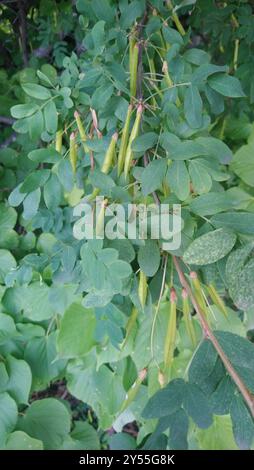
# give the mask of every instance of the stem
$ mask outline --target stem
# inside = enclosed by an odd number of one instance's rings
[[[195,309],[202,327],[204,334],[212,343],[216,351],[224,365],[227,371],[238,388],[242,395],[250,411],[253,418],[254,418],[254,398],[247,388],[242,380],[239,376],[221,347],[217,339],[213,333],[197,300],[188,282],[187,281],[176,256],[172,255],[173,262],[179,277],[180,282],[182,286],[187,292]]]
[[[26,16],[24,9],[25,5],[24,5],[22,0],[18,0],[19,21],[20,37],[22,52],[23,62],[26,67],[28,64],[27,40]]]
[[[185,30],[179,18],[177,13],[175,12],[174,11],[173,6],[171,0],[167,0],[166,2],[168,7],[172,12],[172,18],[180,34],[183,36],[186,34]]]

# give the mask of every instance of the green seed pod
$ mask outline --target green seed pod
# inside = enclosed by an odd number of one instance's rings
[[[136,380],[128,391],[126,395],[126,397],[121,407],[120,412],[121,413],[133,402],[136,397],[138,392],[140,388],[142,383],[146,377],[147,375],[147,369],[143,369],[139,372],[138,376],[137,380]]]
[[[124,340],[122,344],[122,348],[124,347],[132,331],[134,326],[136,323],[137,318],[138,314],[138,311],[136,307],[133,307],[131,313],[131,314],[128,320],[126,327],[126,335]]]
[[[126,180],[129,173],[130,168],[133,157],[133,153],[131,147],[132,143],[137,136],[138,136],[141,119],[143,108],[141,104],[138,107],[136,116],[135,120],[130,136],[126,152],[126,154],[124,166],[124,173]]]
[[[129,69],[130,75],[130,94],[132,98],[136,96],[137,81],[137,77],[138,59],[139,49],[138,44],[134,44],[136,45],[130,47],[130,58],[129,62],[130,70]]]
[[[96,238],[103,238],[104,232],[104,224],[105,210],[108,203],[108,201],[106,198],[102,203],[96,222],[96,229],[95,227]]]
[[[172,19],[174,22],[177,28],[179,33],[183,36],[186,34],[183,26],[179,19],[178,15],[174,10],[171,0],[166,0],[166,3],[168,7],[172,13]]]
[[[144,309],[146,303],[147,295],[147,288],[148,290],[147,280],[146,276],[143,271],[140,270],[139,279],[138,293],[140,302],[143,309]]]
[[[74,115],[79,132],[82,144],[85,152],[88,153],[89,151],[89,150],[86,144],[84,143],[88,140],[87,139],[86,133],[81,120],[79,113],[76,111],[75,110]]]
[[[111,139],[110,145],[109,146],[106,152],[103,163],[101,168],[101,172],[105,173],[106,175],[109,171],[112,165],[114,159],[116,143],[118,138],[118,133],[114,133]],[[100,189],[95,187],[92,193],[89,198],[89,200],[91,200],[95,199],[98,194],[100,193]]]
[[[204,297],[201,285],[196,272],[192,271],[191,273],[190,271],[190,277],[192,281],[193,288],[195,296],[202,310],[207,317],[207,306]]]
[[[70,136],[70,160],[72,168],[73,174],[76,174],[77,160],[77,149],[75,141],[75,134],[73,131]]]
[[[214,284],[208,284],[210,285],[206,286],[208,293],[214,303],[225,316],[226,318],[228,315],[228,313],[225,305],[223,301],[217,291],[213,285]]]
[[[124,161],[126,153],[128,143],[129,133],[131,114],[133,109],[133,105],[129,105],[127,113],[126,119],[123,130],[121,140],[118,158],[118,176],[120,176],[122,172],[124,164]]]
[[[63,132],[62,130],[58,130],[56,134],[55,148],[57,152],[61,153],[62,149],[62,138]]]
[[[108,173],[112,165],[114,158],[115,151],[117,139],[118,139],[118,134],[117,132],[112,135],[112,136],[110,144],[105,155],[105,156],[101,169],[102,172],[106,174]]]
[[[194,328],[191,315],[191,311],[190,304],[188,299],[188,295],[187,291],[184,289],[182,290],[183,308],[183,314],[186,330],[193,346],[194,347],[196,347],[197,342],[195,329]]]
[[[168,369],[172,366],[171,365],[173,359],[175,347],[176,333],[176,306],[177,300],[176,293],[174,289],[171,289],[170,298],[170,312],[164,346],[164,369],[165,373],[168,373]]]
[[[166,83],[169,88],[171,88],[175,85],[174,84],[169,74],[167,61],[164,61],[163,64],[162,71],[164,75]],[[181,102],[178,96],[176,99],[176,103],[177,107],[180,107],[181,103]]]

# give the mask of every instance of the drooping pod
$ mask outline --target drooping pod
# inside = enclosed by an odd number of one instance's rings
[[[102,204],[98,215],[96,221],[96,225],[95,230],[96,238],[103,238],[104,234],[104,220],[106,207],[108,203],[108,199],[106,199],[102,201]]]
[[[164,346],[164,372],[168,375],[169,370],[171,366],[174,354],[175,347],[176,333],[176,310],[177,298],[175,290],[172,287],[170,295],[170,311],[167,328],[165,341]]]
[[[73,174],[76,174],[77,162],[77,147],[75,141],[75,134],[73,131],[70,136],[70,161],[72,168]]]
[[[137,319],[138,315],[138,311],[136,307],[133,307],[131,313],[131,314],[128,320],[126,327],[126,333],[125,338],[122,344],[122,348],[124,347],[133,329]]]
[[[190,272],[190,276],[193,287],[194,293],[197,300],[201,308],[205,315],[207,315],[207,306],[205,301],[203,292],[202,287],[195,271],[191,271],[193,272]]]
[[[57,152],[61,153],[62,149],[62,138],[63,132],[62,130],[58,130],[56,134],[55,148]]]
[[[226,318],[228,315],[228,313],[225,305],[222,299],[218,293],[216,289],[213,284],[210,283],[206,288],[209,295],[214,303],[225,316]]]
[[[124,165],[124,173],[126,180],[131,166],[131,165],[133,157],[133,154],[131,146],[132,146],[132,143],[137,136],[138,136],[142,113],[143,112],[143,108],[141,104],[137,107],[137,112],[134,124],[130,135],[129,140],[127,147],[125,160]]]
[[[144,272],[140,270],[139,276],[139,280],[138,293],[140,302],[143,309],[144,309],[146,303],[148,286],[147,283],[147,278]]]
[[[133,402],[136,397],[138,392],[140,388],[142,383],[146,377],[147,375],[147,369],[145,368],[139,372],[138,377],[131,387],[127,392],[125,400],[124,400],[120,410],[121,413]]]
[[[106,152],[104,160],[100,171],[106,174],[108,173],[112,165],[114,158],[115,151],[116,145],[118,138],[118,134],[116,131],[112,136],[109,147],[108,148]]]
[[[131,98],[135,98],[136,94],[137,86],[137,73],[138,63],[139,47],[137,43],[133,44],[130,44],[130,49],[129,53],[130,55],[129,63],[130,81],[130,92]]]
[[[118,157],[118,176],[120,176],[122,172],[124,164],[124,161],[126,153],[128,143],[129,133],[131,115],[133,108],[134,107],[130,104],[128,108],[126,119],[123,129],[120,146]]]
[[[197,343],[196,333],[194,327],[191,315],[191,310],[187,292],[184,288],[182,291],[183,311],[183,316],[187,333],[191,341],[193,347],[195,347]]]
[[[118,138],[118,134],[116,131],[112,136],[110,143],[105,155],[104,160],[102,164],[101,170],[104,174],[108,173],[112,165],[114,159],[116,144]],[[92,193],[89,198],[91,200],[95,199],[96,196],[100,193],[100,189],[95,187]]]
[[[174,84],[171,78],[168,70],[168,66],[167,61],[164,61],[163,64],[162,71],[164,75],[165,81],[168,87],[171,88],[175,85]],[[181,103],[181,102],[178,96],[177,95],[176,102],[177,107],[180,107]]]
[[[166,0],[166,3],[168,7],[172,13],[172,19],[174,22],[177,28],[179,33],[183,36],[186,34],[183,26],[179,19],[178,15],[174,10],[171,0]]]
[[[78,129],[83,147],[85,152],[88,153],[89,151],[89,150],[86,144],[87,138],[87,136],[84,128],[79,114],[77,110],[76,112],[75,110],[74,115]]]

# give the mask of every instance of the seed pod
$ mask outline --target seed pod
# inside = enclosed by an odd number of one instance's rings
[[[62,147],[62,138],[63,132],[62,130],[58,130],[56,134],[55,148],[57,152],[61,153]]]
[[[208,293],[214,303],[225,316],[226,318],[228,315],[228,313],[225,305],[222,299],[213,285],[214,284],[208,284],[210,285],[206,286]]]
[[[116,144],[118,138],[118,134],[116,131],[112,136],[110,144],[105,155],[105,156],[101,169],[102,172],[106,174],[108,173],[112,165],[112,164],[114,157],[115,150]]]
[[[134,400],[135,399],[140,388],[142,383],[146,377],[147,375],[147,369],[145,368],[139,372],[138,377],[131,387],[128,391],[126,395],[126,397],[121,407],[120,412],[122,413]]]
[[[77,149],[75,141],[75,134],[73,131],[70,136],[70,160],[72,168],[73,174],[77,173],[76,172],[77,162]]]
[[[138,293],[140,302],[143,309],[144,309],[146,303],[147,295],[147,288],[148,290],[147,280],[146,276],[143,271],[140,270],[139,279]]]
[[[82,144],[85,152],[87,153],[90,151],[85,143],[87,141],[87,137],[79,114],[76,110],[74,113],[74,115],[77,125],[81,139]]]
[[[176,334],[176,306],[177,300],[176,293],[174,289],[171,289],[170,300],[170,312],[164,346],[164,370],[167,374],[169,368],[170,368],[173,358],[175,346]]]
[[[164,61],[163,64],[162,71],[164,75],[166,83],[169,88],[171,88],[175,85],[174,84],[169,74],[167,61]],[[177,107],[180,107],[181,103],[181,102],[178,96],[177,95],[176,102]]]
[[[130,47],[130,58],[129,63],[130,71],[129,69],[130,75],[130,95],[135,98],[136,94],[137,82],[137,75],[138,59],[139,49],[138,44],[135,43],[135,45]]]
[[[161,91],[153,80],[157,79],[156,78],[156,72],[154,63],[153,59],[148,57],[148,61],[151,78],[151,84],[158,95],[161,99],[163,98],[163,94],[162,91]],[[156,107],[157,105],[156,99],[153,95],[151,98],[153,106]]]
[[[104,232],[104,221],[105,211],[108,201],[106,198],[102,203],[99,213],[97,217],[96,224],[95,232],[96,234],[96,238],[103,238]]]
[[[201,285],[196,272],[192,271],[191,273],[190,271],[190,277],[192,281],[193,288],[195,296],[203,312],[207,315],[207,306],[205,302],[203,293]]]
[[[92,117],[93,125],[98,137],[98,138],[102,138],[102,134],[99,129],[98,127],[98,123],[96,111],[92,108],[90,108],[91,113]]]
[[[136,307],[133,307],[131,313],[131,314],[128,320],[126,327],[126,335],[124,341],[122,345],[122,349],[123,348],[127,341],[132,331],[137,319],[138,313],[138,311]]]
[[[186,290],[184,289],[182,290],[183,308],[183,314],[186,330],[193,346],[194,347],[195,347],[197,343],[196,334],[193,324],[191,314],[191,310],[188,298],[188,294]]]
[[[129,105],[127,113],[126,119],[123,130],[121,140],[118,158],[118,176],[120,176],[122,172],[124,164],[124,160],[126,153],[128,143],[129,133],[131,115],[133,107],[132,105]]]
[[[129,171],[133,157],[133,153],[131,147],[132,143],[137,136],[138,136],[141,119],[143,108],[141,104],[138,107],[136,116],[135,120],[130,136],[126,152],[126,154],[124,166],[124,173],[126,180],[129,173]]]
[[[171,10],[172,14],[172,19],[175,24],[177,28],[179,33],[183,36],[186,34],[183,26],[179,19],[178,15],[174,10],[171,0],[166,0],[166,3],[169,9]]]

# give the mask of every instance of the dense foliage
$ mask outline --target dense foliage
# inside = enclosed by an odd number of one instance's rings
[[[253,74],[254,22],[253,1],[184,0],[180,1],[146,0],[46,0],[1,2],[0,11],[0,94],[1,114],[0,171],[0,449],[117,449],[252,449],[254,436],[254,289],[254,181]],[[82,201],[94,206],[96,194],[105,197],[95,228],[96,232],[108,205],[119,202],[127,211],[127,204],[181,205],[181,244],[176,250],[166,249],[163,239],[118,238],[77,239],[74,235],[79,218],[74,209]]]

